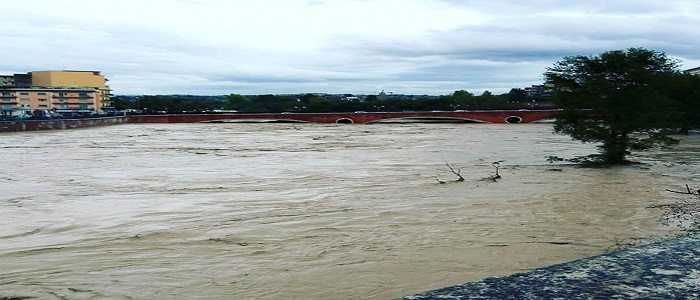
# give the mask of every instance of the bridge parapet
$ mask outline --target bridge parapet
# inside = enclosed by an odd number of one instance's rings
[[[530,123],[552,118],[558,110],[494,110],[490,111],[444,111],[422,112],[354,112],[332,113],[268,113],[250,114],[246,113],[238,114],[199,114],[165,115],[129,115],[129,122],[134,123],[190,123],[220,121],[236,122],[251,121],[280,121],[280,120],[317,123],[371,123],[389,120],[411,119],[438,120],[450,120],[480,123]]]

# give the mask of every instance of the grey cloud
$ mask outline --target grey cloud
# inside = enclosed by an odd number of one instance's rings
[[[664,52],[689,62],[688,69],[700,61],[700,30],[700,5],[691,0],[661,1],[578,1],[550,0],[518,1],[436,0],[479,13],[486,21],[440,31],[434,31],[397,38],[375,38],[346,34],[329,39],[320,51],[291,56],[273,53],[251,52],[243,48],[246,43],[225,43],[236,36],[221,36],[221,43],[198,41],[196,36],[184,36],[165,27],[153,26],[145,27],[125,22],[97,23],[79,18],[74,20],[62,15],[6,15],[2,36],[7,42],[2,50],[7,58],[0,63],[0,69],[17,72],[33,70],[74,68],[103,70],[117,93],[222,93],[354,92],[363,93],[386,91],[443,94],[459,89],[465,89],[478,93],[485,88],[495,92],[506,92],[511,88],[540,83],[543,70],[566,55],[594,55],[607,50],[643,47]],[[331,5],[333,1],[309,0],[308,5]],[[201,0],[180,0],[185,2],[208,4]],[[27,20],[42,20],[41,27]]]
[[[361,52],[382,56],[395,56],[418,57],[437,56],[455,59],[480,59],[492,61],[512,62],[537,60],[554,62],[564,56],[597,54],[603,51],[633,47],[644,47],[692,59],[698,59],[697,45],[695,41],[700,41],[700,33],[694,28],[700,28],[700,21],[683,17],[677,18],[664,18],[651,20],[623,17],[615,17],[603,16],[584,19],[571,19],[559,17],[523,17],[495,20],[487,24],[466,26],[449,31],[437,32],[418,40],[410,41],[395,40],[391,41],[362,41],[354,45],[342,44],[344,48],[352,47]]]
[[[591,1],[549,0],[536,0],[530,1],[508,0],[491,1],[475,0],[440,0],[443,2],[460,7],[467,7],[476,10],[501,15],[517,15],[521,16],[532,15],[554,12],[574,12],[604,14],[652,14],[657,15],[660,13],[670,11],[678,11],[670,2],[651,0],[623,1],[595,0]]]

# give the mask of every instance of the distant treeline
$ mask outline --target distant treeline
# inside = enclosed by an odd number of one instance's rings
[[[381,94],[377,95],[357,96],[349,94],[309,94],[277,95],[270,94],[260,95],[247,95],[233,94],[221,96],[167,95],[120,96],[114,97],[115,109],[120,110],[132,109],[150,113],[197,113],[217,111],[234,111],[244,113],[261,113],[306,112],[314,113],[327,112],[344,112],[365,111],[369,112],[422,111],[483,110],[506,109],[525,109],[552,108],[551,104],[546,97],[540,98],[529,97],[523,89],[512,89],[509,93],[494,95],[487,91],[480,95],[475,95],[465,90],[456,91],[452,94],[442,96]]]

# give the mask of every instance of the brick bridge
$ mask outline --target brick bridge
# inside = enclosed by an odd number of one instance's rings
[[[554,110],[491,110],[489,111],[443,111],[421,112],[357,112],[335,113],[262,113],[250,114],[246,113],[224,114],[200,114],[132,115],[128,116],[128,123],[187,123],[210,122],[298,122],[325,123],[369,123],[392,122],[454,122],[477,123],[530,123],[552,118],[558,112]]]

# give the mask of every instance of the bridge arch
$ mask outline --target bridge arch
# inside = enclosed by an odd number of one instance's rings
[[[504,119],[505,123],[513,124],[522,123],[523,121],[522,117],[518,116],[508,116],[505,120]]]
[[[352,124],[355,122],[350,118],[340,118],[335,121],[336,124]]]

